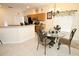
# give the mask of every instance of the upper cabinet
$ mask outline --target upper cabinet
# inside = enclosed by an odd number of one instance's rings
[[[32,20],[37,20],[38,19],[40,21],[44,21],[45,19],[45,13],[41,13],[37,14],[27,15],[27,17],[31,17]]]

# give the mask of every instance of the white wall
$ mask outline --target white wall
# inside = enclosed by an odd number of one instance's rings
[[[22,11],[17,8],[0,8],[0,26],[3,26],[6,21],[8,23],[8,25],[19,25],[20,22],[20,20],[18,20],[18,19],[21,19],[21,17],[23,17]],[[19,13],[20,15],[19,16],[17,15]],[[17,18],[19,18],[17,19]]]
[[[77,30],[75,34],[73,39],[76,40],[78,40],[78,41],[75,41],[79,43],[79,14],[79,10],[74,16],[74,18],[72,28],[77,28]]]

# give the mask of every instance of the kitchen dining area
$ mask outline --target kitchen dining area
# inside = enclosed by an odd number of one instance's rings
[[[79,3],[0,3],[0,16],[1,14],[0,19],[0,56],[79,56]]]

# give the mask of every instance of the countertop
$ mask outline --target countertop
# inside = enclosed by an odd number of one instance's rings
[[[18,25],[14,25],[4,26],[0,26],[0,28],[12,28],[16,27],[14,28],[21,27],[25,27],[30,26],[34,26],[34,24],[30,24],[32,25],[22,25],[24,26]]]

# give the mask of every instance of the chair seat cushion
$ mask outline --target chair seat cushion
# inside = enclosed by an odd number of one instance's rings
[[[60,43],[64,44],[69,45],[70,43],[69,39],[64,38],[60,38],[59,41]]]

